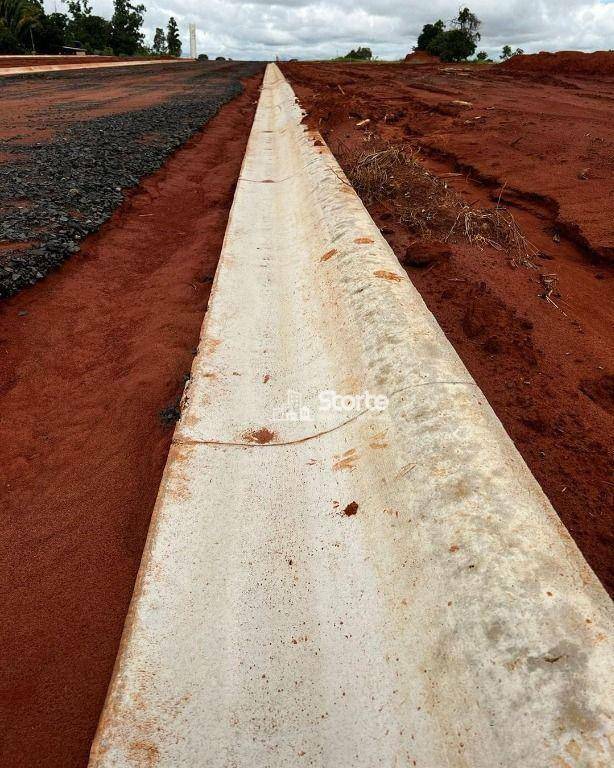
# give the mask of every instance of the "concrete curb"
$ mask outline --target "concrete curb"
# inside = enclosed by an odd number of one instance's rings
[[[167,60],[130,61],[120,62],[93,63],[73,64],[66,64],[31,66],[27,66],[0,68],[0,77],[10,77],[25,74],[32,74],[89,69],[150,65],[172,64],[190,61],[190,59],[171,59]]]
[[[269,65],[237,189],[199,350],[162,483],[110,690],[91,754],[91,768],[126,766],[278,768],[305,765],[347,768],[386,766],[543,768],[547,766],[607,766],[614,760],[610,733],[613,606],[498,421],[319,136],[305,131],[293,92],[275,65]],[[354,396],[367,391],[388,398],[385,409],[325,410],[319,393],[328,390]]]

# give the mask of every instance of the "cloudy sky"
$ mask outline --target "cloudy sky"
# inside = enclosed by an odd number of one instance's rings
[[[196,23],[198,52],[242,59],[307,58],[325,58],[346,53],[353,46],[368,45],[378,57],[385,59],[400,58],[411,49],[422,26],[439,18],[447,20],[454,16],[459,6],[459,0],[367,0],[280,0],[276,2],[228,0],[140,0],[146,5],[145,30],[147,40],[151,41],[156,26],[165,26],[171,14],[178,20],[182,36],[184,56],[189,52],[187,29],[190,22]],[[482,21],[482,41],[479,47],[495,56],[506,43],[532,53],[542,50],[593,50],[614,49],[614,0],[471,0],[469,5]],[[107,17],[112,14],[112,0],[92,0],[94,12]],[[66,7],[61,0],[44,0],[47,11],[65,11]]]

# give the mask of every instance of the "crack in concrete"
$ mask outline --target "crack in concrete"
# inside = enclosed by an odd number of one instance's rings
[[[358,419],[367,413],[377,413],[371,409],[364,409],[341,423],[316,433],[292,440],[262,443],[247,441],[236,441],[214,440],[191,438],[173,438],[172,445],[214,445],[235,447],[262,448],[294,445],[303,443],[320,438],[345,427]],[[419,387],[428,386],[455,385],[466,385],[478,388],[474,381],[435,381],[433,382],[424,382],[401,388],[387,396],[389,400],[402,393]]]

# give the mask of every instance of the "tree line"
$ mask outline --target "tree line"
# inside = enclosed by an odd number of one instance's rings
[[[441,20],[424,26],[413,50],[423,51],[439,57],[442,61],[451,62],[463,61],[474,55],[481,36],[479,29],[482,23],[477,16],[466,7],[460,9],[457,17],[450,22],[450,28]],[[514,56],[524,54],[523,48],[512,49],[510,45],[504,45],[500,56],[500,60],[506,60]],[[476,55],[476,61],[488,61],[488,53],[480,50]]]
[[[449,29],[442,20],[438,20],[432,24],[426,24],[418,38],[415,50],[423,51],[439,57],[442,61],[451,62],[465,60],[474,54],[481,36],[479,29],[482,23],[475,14],[471,12],[469,8],[465,7],[460,9],[457,17],[450,21]]]
[[[488,61],[488,52],[480,51],[476,54],[477,45],[481,38],[480,28],[482,21],[467,7],[459,9],[458,15],[449,22],[449,26],[441,19],[425,25],[418,37],[414,50],[428,53],[439,58],[445,62],[455,62],[464,61],[475,54],[477,61]],[[371,60],[373,56],[371,49],[367,47],[360,47],[352,50],[341,58],[349,60]],[[525,52],[520,48],[512,49],[510,45],[504,45],[500,57],[502,61]]]
[[[93,14],[90,0],[68,0],[68,13],[46,13],[40,0],[0,0],[0,54],[16,54],[33,52],[43,54],[57,54],[65,47],[81,47],[89,53],[120,56],[149,55],[168,55],[177,57],[181,55],[181,43],[178,26],[174,17],[170,17],[166,30],[156,28],[152,47],[146,44],[142,30],[145,6],[125,0],[114,0],[114,11],[110,20],[98,15]]]

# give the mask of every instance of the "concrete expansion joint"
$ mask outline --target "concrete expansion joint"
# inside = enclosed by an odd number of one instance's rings
[[[294,445],[316,440],[344,428],[369,413],[375,413],[372,409],[367,408],[356,413],[342,422],[327,429],[299,438],[283,441],[270,440],[266,442],[254,442],[253,440],[239,441],[190,438],[173,436],[172,445],[207,445],[252,448],[280,447]],[[433,381],[431,382],[422,382],[398,389],[386,396],[390,400],[408,391],[427,386],[458,385],[477,387],[476,383],[472,381]],[[259,429],[264,428],[260,425]]]

